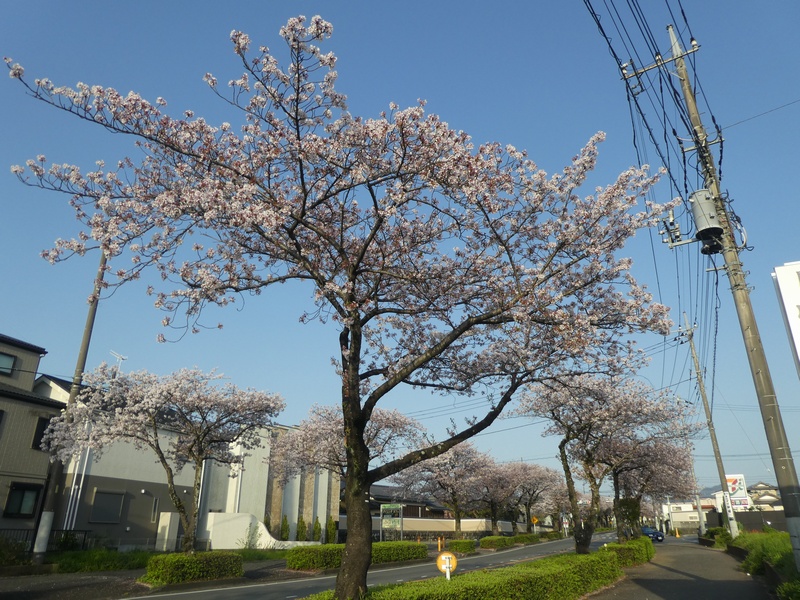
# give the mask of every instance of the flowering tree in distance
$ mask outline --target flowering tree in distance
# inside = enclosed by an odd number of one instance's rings
[[[306,282],[315,303],[301,318],[333,321],[340,351],[337,357],[347,466],[344,493],[348,518],[347,543],[336,585],[336,598],[362,598],[371,554],[371,520],[366,499],[370,484],[447,450],[490,426],[524,385],[623,352],[619,336],[640,329],[665,329],[667,308],[651,302],[650,295],[629,276],[630,260],[620,256],[621,248],[637,229],[653,224],[663,208],[641,201],[655,180],[643,169],[627,169],[611,184],[581,198],[576,192],[594,167],[602,134],[595,136],[564,171],[549,177],[520,150],[495,143],[476,144],[419,105],[401,111],[396,105],[373,119],[347,113],[344,96],[335,89],[335,57],[316,45],[330,35],[333,27],[319,17],[290,19],[281,30],[289,55],[285,70],[266,46],[251,54],[249,36],[235,30],[230,36],[244,72],[230,81],[226,93],[210,73],[205,82],[230,106],[233,122],[213,126],[189,111],[178,118],[167,115],[165,99],[150,103],[139,96],[97,86],[57,87],[46,78],[28,82],[22,67],[7,58],[10,73],[35,98],[101,127],[137,138],[138,156],[86,172],[69,163],[47,166],[45,156],[11,168],[24,182],[68,194],[85,229],[76,239],[60,241],[46,256],[52,261],[99,246],[113,264],[118,286],[153,268],[161,277],[148,291],[166,314],[164,325],[176,326],[179,313],[185,315],[185,327],[198,328],[203,306],[233,304],[242,293],[260,294],[272,285],[291,280]],[[371,464],[365,434],[379,402],[403,384],[451,394],[470,394],[487,388],[495,391],[490,408],[445,439],[380,464]]]
[[[91,449],[96,461],[108,446],[122,442],[132,443],[138,450],[151,450],[165,472],[170,497],[180,517],[184,532],[183,551],[193,551],[198,518],[200,485],[203,465],[208,460],[230,465],[241,464],[247,450],[260,446],[264,428],[269,428],[285,404],[278,396],[248,389],[242,390],[231,384],[215,385],[222,376],[193,370],[183,370],[162,377],[146,372],[119,373],[105,364],[84,376],[84,387],[69,411],[53,419],[42,443],[65,462],[84,449]],[[175,490],[175,476],[188,464],[194,468],[193,490],[189,507]]]
[[[559,436],[559,453],[566,481],[573,516],[583,513],[586,518],[575,521],[574,532],[576,552],[587,553],[600,513],[600,487],[616,466],[625,463],[639,444],[626,445],[627,452],[615,452],[622,447],[615,444],[616,440],[653,440],[661,438],[685,438],[687,430],[683,429],[684,405],[678,403],[668,391],[656,392],[653,388],[633,379],[618,380],[613,378],[582,375],[556,383],[537,386],[520,404],[519,412],[551,421],[544,434]],[[587,482],[590,490],[590,501],[586,510],[581,511],[575,480],[577,476]]]
[[[347,457],[343,435],[344,427],[341,407],[314,405],[309,412],[309,418],[303,421],[295,428],[286,430],[273,439],[270,451],[270,466],[275,476],[284,483],[305,469],[320,468],[330,470],[345,478],[347,469]],[[403,455],[412,450],[423,446],[426,438],[422,424],[398,411],[375,408],[364,432],[364,440],[368,450],[370,461],[384,463]]]
[[[564,487],[564,479],[562,474],[553,469],[536,464],[528,463],[518,463],[518,473],[517,502],[525,514],[526,522],[526,532],[531,534],[534,514],[534,509],[538,509],[545,513],[550,512],[553,494]]]
[[[461,525],[464,515],[476,508],[476,502],[482,491],[480,487],[481,473],[493,467],[495,463],[490,456],[477,450],[471,442],[464,442],[435,457],[418,463],[395,475],[391,481],[400,486],[406,495],[416,495],[433,498],[453,513],[456,539],[461,537],[462,529]]]
[[[659,498],[666,496],[681,497],[690,497],[696,490],[692,467],[692,447],[686,436],[687,427],[677,425],[678,436],[671,438],[660,437],[629,440],[618,438],[612,441],[601,460],[611,467],[611,478],[614,490],[614,509],[617,522],[617,534],[621,541],[633,535],[638,536],[641,532],[641,518],[642,501],[644,497]]]

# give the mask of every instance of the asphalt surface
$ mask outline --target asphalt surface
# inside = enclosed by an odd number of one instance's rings
[[[625,569],[626,576],[617,583],[591,595],[591,600],[775,600],[763,582],[741,571],[737,560],[724,552],[699,546],[696,537],[670,538],[656,545],[656,555],[650,563]],[[150,595],[153,591],[135,581],[144,571],[124,571],[119,572],[0,577],[0,600],[113,600]],[[245,564],[246,577],[231,582],[232,586],[248,587],[264,583],[296,578],[298,574],[284,570],[283,560]],[[155,593],[194,591],[195,595],[202,595],[201,590],[208,585],[222,586],[224,582],[218,581],[162,588]],[[498,551],[496,558],[502,563],[503,553]]]
[[[753,577],[741,570],[739,561],[723,551],[698,545],[696,536],[676,539],[669,536],[664,542],[656,544],[656,555],[650,563],[625,569],[626,577],[613,585],[591,595],[591,600],[775,600],[763,580]]]

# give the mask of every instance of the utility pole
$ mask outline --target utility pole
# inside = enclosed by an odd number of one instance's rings
[[[688,339],[696,373],[699,389],[706,417],[707,427],[711,441],[723,495],[723,504],[727,526],[733,538],[737,537],[739,533],[730,497],[730,490],[724,468],[707,397],[700,365],[693,341],[693,329],[689,327],[688,319],[684,312],[684,319],[686,326],[686,335]]]
[[[683,57],[683,52],[671,25],[668,26],[673,56],[687,109],[693,129],[692,134],[706,186],[712,198],[721,232],[717,239],[723,256],[746,349],[774,469],[784,509],[796,566],[800,569],[800,491],[797,475],[756,321],[731,225],[721,193],[718,175],[706,132],[702,123]]]
[[[58,487],[64,472],[64,464],[57,459],[49,464],[46,493],[34,543],[33,556],[34,563],[40,564],[43,560],[47,550],[56,508],[58,504]],[[103,280],[106,268],[107,260],[105,252],[101,250],[100,261],[93,288],[93,294],[90,302],[78,356],[66,408],[67,414],[72,407],[80,390],[86,363]]]

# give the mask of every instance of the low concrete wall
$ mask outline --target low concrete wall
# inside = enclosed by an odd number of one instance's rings
[[[269,532],[264,524],[253,515],[249,513],[209,513],[207,525],[208,537],[210,541],[212,550],[251,548],[262,549],[286,549],[299,546],[319,545],[320,542],[277,541]]]

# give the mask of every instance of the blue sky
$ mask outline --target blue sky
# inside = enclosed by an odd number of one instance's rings
[[[283,51],[277,30],[290,16],[319,14],[334,24],[334,36],[324,47],[338,54],[338,90],[348,95],[351,113],[373,117],[393,102],[405,107],[426,98],[428,110],[480,142],[494,140],[526,149],[550,173],[563,167],[596,130],[607,134],[591,184],[604,185],[635,161],[629,107],[618,71],[583,2],[429,2],[213,1],[112,3],[95,1],[74,3],[29,1],[4,4],[0,31],[0,52],[25,66],[27,75],[69,85],[80,81],[136,91],[151,100],[163,95],[175,115],[187,108],[215,123],[225,119],[225,106],[208,91],[201,77],[209,71],[225,82],[240,72],[228,38],[231,29],[245,30],[255,42]],[[728,191],[754,250],[741,255],[794,456],[800,449],[800,387],[769,274],[775,266],[800,259],[796,231],[799,219],[800,55],[795,29],[800,20],[800,3],[770,1],[756,4],[739,0],[684,0],[683,9],[701,49],[695,56],[698,77],[715,118],[724,130],[723,188]],[[72,237],[78,229],[65,198],[20,185],[8,168],[40,153],[55,161],[90,165],[98,159],[112,160],[133,152],[129,140],[107,134],[28,99],[19,85],[5,76],[0,79],[0,277],[0,332],[48,348],[41,370],[65,377],[72,376],[98,257],[92,255],[52,267],[38,256],[58,237]],[[318,324],[300,325],[297,319],[310,302],[309,290],[290,284],[209,317],[225,326],[166,345],[155,343],[162,316],[136,284],[101,301],[88,364],[115,360],[112,351],[127,357],[122,368],[166,373],[182,367],[217,368],[238,384],[282,393],[288,404],[281,421],[298,422],[312,403],[336,403],[339,386],[329,361],[336,350],[336,330]],[[714,398],[714,422],[728,473],[744,473],[748,482],[775,480],[727,280],[720,276],[718,289],[695,245],[669,251],[656,231],[640,233],[629,247],[635,274],[674,309],[673,320],[680,323],[684,310],[699,324],[696,338]],[[509,418],[475,440],[499,460],[524,459],[555,467],[556,440],[540,436],[541,426]],[[696,404],[687,345],[653,354],[653,363],[644,374],[656,388],[671,384],[681,396]],[[472,412],[457,402],[404,392],[392,400],[435,431]],[[664,54],[668,55],[667,14],[655,1],[643,3],[643,12]],[[696,473],[702,487],[719,481],[707,437],[697,442]],[[656,200],[667,201],[673,192],[666,184],[657,190]],[[717,327],[713,306],[719,304]]]

